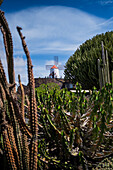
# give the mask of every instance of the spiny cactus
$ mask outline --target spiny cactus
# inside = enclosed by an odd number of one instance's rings
[[[1,135],[0,140],[0,150],[6,161],[6,169],[32,170],[43,169],[84,169],[92,168],[93,165],[96,165],[105,158],[111,156],[113,151],[112,146],[113,141],[112,130],[113,126],[112,122],[113,118],[112,112],[113,104],[113,89],[111,88],[111,84],[106,84],[98,93],[95,87],[90,97],[85,97],[85,92],[82,93],[82,88],[77,82],[76,87],[76,94],[67,91],[66,89],[49,91],[48,87],[46,87],[44,92],[40,93],[36,91],[36,100],[35,97],[35,86],[33,72],[33,68],[29,52],[25,40],[21,32],[21,28],[17,26],[17,30],[20,36],[25,53],[27,57],[28,77],[28,82],[30,91],[30,95],[26,99],[29,122],[28,125],[25,121],[24,106],[25,108],[25,99],[23,87],[19,75],[19,83],[21,91],[21,96],[18,96],[14,89],[15,85],[14,74],[14,69],[10,69],[12,65],[13,68],[13,55],[12,40],[8,24],[4,16],[3,12],[0,11],[0,25],[3,36],[5,49],[8,63],[9,77],[9,83],[7,80],[1,60],[0,61],[0,131]],[[109,67],[107,58],[103,57],[103,70],[99,67],[101,70],[101,76],[105,76],[101,80],[102,84],[109,81],[109,74],[105,72]],[[12,74],[13,78],[10,78]],[[37,114],[39,116],[38,120]],[[0,158],[1,160],[1,153]]]
[[[14,84],[15,82],[15,77],[14,68],[13,53],[13,46],[12,37],[7,21],[4,15],[4,12],[0,10],[0,28],[3,35],[4,44],[5,48],[7,61],[8,69],[9,82],[10,84]],[[16,90],[14,85],[14,91]]]
[[[99,79],[100,89],[102,89],[103,85],[104,87],[106,83],[110,83],[110,79],[109,66],[108,53],[106,49],[106,54],[105,56],[104,49],[103,40],[102,42],[102,65],[99,58],[98,61],[98,69]]]
[[[27,57],[28,68],[28,72],[30,91],[29,101],[26,103],[30,103],[28,111],[30,116],[30,127],[26,124],[25,120],[24,107],[25,98],[24,94],[24,90],[19,75],[19,82],[21,90],[21,104],[19,104],[18,97],[17,92],[16,94],[15,81],[14,67],[13,58],[13,45],[11,33],[7,22],[5,18],[4,14],[0,9],[0,28],[3,35],[3,37],[5,49],[7,60],[8,65],[8,69],[9,83],[8,83],[4,70],[2,63],[0,58],[0,127],[3,140],[3,144],[2,142],[3,147],[2,148],[4,152],[4,156],[7,160],[7,162],[6,166],[10,169],[20,169],[18,170],[24,169],[29,170],[33,169],[37,169],[37,151],[38,143],[37,138],[38,134],[37,117],[37,111],[35,95],[35,88],[33,72],[32,64],[31,60],[25,41],[23,38],[22,34],[20,31],[19,26],[17,29],[22,40],[23,46],[24,49]]]
[[[29,170],[29,150],[28,143],[28,139],[26,134],[22,134],[22,138],[23,150],[23,168]],[[24,90],[21,82],[20,75],[18,75],[19,84],[21,89],[21,111],[23,119],[24,120],[25,120],[24,107],[25,99]]]
[[[25,52],[27,58],[28,74],[29,80],[30,96],[30,117],[31,123],[30,121],[32,136],[31,144],[30,157],[30,169],[33,169],[37,167],[37,138],[38,133],[37,118],[37,109],[35,95],[35,86],[33,72],[33,67],[29,52],[25,41],[25,36],[24,38],[21,32],[21,29],[23,28],[17,27],[17,30],[20,36],[22,42],[23,48]]]

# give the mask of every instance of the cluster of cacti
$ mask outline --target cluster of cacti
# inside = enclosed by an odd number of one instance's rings
[[[112,137],[112,131],[113,127],[112,123],[113,117],[112,113],[113,107],[113,94],[112,85],[109,83],[104,84],[104,86],[99,92],[95,87],[90,95],[91,96],[85,96],[85,90],[82,94],[82,88],[77,82],[76,87],[76,94],[67,91],[66,89],[61,90],[56,90],[50,91],[47,86],[42,92],[36,91],[36,95],[39,121],[39,138],[38,143],[39,143],[38,147],[39,167],[41,169],[80,169],[78,168],[85,169],[90,169],[96,167],[103,159],[111,157],[113,152],[112,145],[113,141]],[[109,167],[113,166],[113,162],[111,160]],[[106,82],[109,82],[109,75]]]
[[[99,58],[98,61],[98,67],[99,81],[100,89],[102,89],[103,85],[104,87],[106,83],[110,83],[110,78],[109,67],[109,63],[107,49],[105,54],[104,49],[104,45],[102,40],[102,65]]]
[[[90,96],[85,96],[85,91],[82,93],[82,88],[77,82],[76,87],[76,93],[72,93],[64,89],[60,90],[55,89],[49,90],[47,86],[43,91],[39,91],[35,93],[35,86],[33,74],[33,68],[29,52],[25,40],[21,32],[21,28],[17,26],[17,30],[20,36],[25,53],[27,57],[28,75],[30,93],[28,97],[24,95],[24,90],[21,82],[20,75],[18,76],[21,93],[21,97],[16,93],[13,57],[13,45],[11,33],[6,20],[2,11],[0,11],[0,28],[3,35],[4,43],[8,66],[9,83],[8,83],[1,60],[0,61],[0,164],[3,169],[17,169],[21,170],[24,169],[28,170],[35,169],[90,169],[95,166],[104,159],[110,157],[110,161],[113,151],[112,145],[113,141],[113,137],[112,132],[113,126],[112,122],[113,118],[112,111],[113,113],[113,91],[109,76],[109,67],[107,53],[105,58],[102,44],[103,67],[98,65],[99,69],[101,90],[97,92],[96,88],[94,88]],[[29,119],[29,123],[25,123],[25,107],[27,107],[27,115]],[[113,167],[112,160],[109,164]]]
[[[85,95],[81,92],[81,99],[80,96],[75,96],[74,93],[69,92],[65,89],[61,90],[62,91],[57,90],[49,91],[47,87],[43,93],[37,93],[36,91],[36,96],[38,108],[39,126],[39,154],[38,152],[40,166],[44,166],[42,165],[42,161],[45,166],[46,163],[46,169],[55,168],[65,169],[69,169],[76,168],[80,163],[77,159],[79,160],[79,154],[80,150],[76,150],[78,146],[78,149],[81,143],[81,139],[79,129],[79,124],[77,115],[77,111],[78,111],[78,115],[82,115],[83,113],[79,111],[81,109],[84,113],[86,109],[86,100],[84,100]],[[80,102],[77,102],[79,98]],[[76,144],[79,145],[75,147]],[[76,161],[73,160],[75,159]],[[82,108],[81,107],[82,104]]]
[[[78,167],[82,169],[92,168],[105,158],[112,154],[112,127],[113,129],[112,120],[112,99],[113,93],[112,89],[111,84],[107,84],[102,90],[98,92],[94,87],[94,89],[91,96],[86,98],[85,93],[81,93],[81,87],[77,83],[76,88],[77,93],[76,94],[69,92],[65,89],[58,91],[60,90],[49,91],[46,86],[45,91],[38,93],[36,91],[36,96],[38,108],[39,126],[39,148],[38,152],[40,169],[50,169],[54,168],[59,169],[77,169]]]
[[[4,157],[5,163],[2,167],[4,169],[6,165],[7,170],[8,169],[37,169],[37,162],[38,164],[37,155],[38,141],[37,136],[38,138],[37,113],[37,109],[35,95],[35,87],[34,80],[32,63],[30,57],[28,49],[19,27],[17,27],[17,30],[19,34],[22,41],[22,44],[27,57],[28,72],[29,82],[30,93],[28,102],[29,104],[28,108],[29,107],[28,111],[30,122],[30,127],[26,124],[25,120],[24,109],[24,101],[25,99],[23,87],[21,83],[20,76],[18,77],[21,90],[21,104],[19,104],[18,97],[15,86],[15,76],[14,72],[13,55],[13,45],[11,33],[7,22],[3,12],[0,9],[0,28],[3,35],[3,37],[5,49],[7,59],[8,71],[9,83],[8,83],[1,60],[0,61],[0,132],[1,136],[0,140],[2,155],[0,158]]]

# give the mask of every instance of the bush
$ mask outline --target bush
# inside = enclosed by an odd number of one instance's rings
[[[36,90],[38,93],[43,92],[47,91],[46,90],[47,88],[50,92],[51,91],[55,89],[60,90],[60,86],[59,88],[58,84],[54,83],[47,83],[47,85],[45,84],[41,84],[38,88],[37,86]]]

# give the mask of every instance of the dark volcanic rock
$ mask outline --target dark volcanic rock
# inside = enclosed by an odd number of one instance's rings
[[[39,87],[41,84],[54,83],[58,84],[59,87],[62,88],[64,81],[65,83],[64,79],[60,79],[46,78],[35,78],[35,88]],[[23,85],[25,95],[28,95],[29,97],[30,90],[29,89],[29,85],[25,86],[27,85]],[[21,94],[20,87],[20,85],[17,90],[17,93],[20,94]]]

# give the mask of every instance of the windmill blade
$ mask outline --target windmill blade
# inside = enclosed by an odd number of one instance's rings
[[[50,70],[53,65],[46,65],[46,70]]]
[[[54,65],[57,66],[58,66],[58,56],[54,56]]]
[[[59,65],[58,68],[60,70],[64,70],[65,68],[65,66],[63,65]]]

